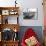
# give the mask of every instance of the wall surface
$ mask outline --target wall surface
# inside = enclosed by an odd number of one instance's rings
[[[15,5],[14,1],[16,0],[0,0],[0,6],[3,7],[7,7],[14,6]]]
[[[23,13],[22,12],[19,19],[21,20],[19,22],[21,26],[43,26],[43,6],[42,6],[42,0],[24,0],[24,1],[21,0],[21,1],[18,0],[18,2],[20,2],[21,5],[23,7],[19,9],[22,9],[21,12],[24,10],[27,10],[27,8],[38,8],[38,20],[32,20],[30,19],[30,20],[25,20],[23,19]],[[22,8],[23,8],[23,9]]]
[[[43,26],[43,11],[42,0],[17,0],[18,6],[20,6],[20,12],[19,15],[20,13],[19,22],[20,26]],[[30,20],[32,19],[28,20],[24,20],[23,17],[23,11],[26,10],[28,9],[26,8],[38,8],[38,20]],[[14,1],[16,0],[8,0],[10,1],[6,0],[0,0],[0,6],[2,7],[6,6],[4,7],[15,6],[15,2]],[[12,17],[11,16],[11,18],[12,18]],[[9,20],[10,20],[10,19],[9,18]],[[14,21],[13,20],[13,22],[14,22]]]

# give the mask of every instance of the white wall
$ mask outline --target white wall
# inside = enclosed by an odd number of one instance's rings
[[[20,3],[22,7],[23,8],[21,12],[26,9],[29,8],[38,8],[38,20],[25,20],[23,19],[23,15],[21,13],[20,18],[20,22],[21,24],[19,25],[26,26],[43,26],[43,11],[42,0],[26,0],[22,1],[23,0],[17,2],[21,2]]]
[[[42,4],[42,0],[17,0],[18,3],[20,7],[20,13],[19,22],[20,26],[43,26],[43,9]],[[23,17],[23,12],[22,14],[23,10],[26,10],[28,8],[38,8],[38,20],[24,20]],[[6,6],[14,6],[15,5],[14,1],[16,0],[8,0],[10,1],[6,0],[0,0],[0,6],[3,6],[1,7]]]
[[[0,0],[0,6],[2,7],[6,6],[4,7],[14,6],[15,5],[14,1],[16,0]]]

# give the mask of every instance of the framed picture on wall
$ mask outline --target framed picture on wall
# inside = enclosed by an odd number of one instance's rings
[[[9,10],[2,10],[2,15],[9,15]]]
[[[10,16],[8,19],[8,24],[17,24],[18,22],[18,16]]]
[[[23,19],[30,19],[37,20],[38,18],[38,9],[34,8],[35,9],[30,8],[32,9],[28,9],[27,12],[23,12]]]

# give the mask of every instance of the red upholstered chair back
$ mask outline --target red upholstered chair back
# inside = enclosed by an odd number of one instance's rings
[[[21,45],[24,46],[26,46],[25,39],[29,39],[28,38],[33,36],[36,37],[37,37],[37,36],[33,29],[32,28],[28,28],[25,33],[23,38],[22,39]]]

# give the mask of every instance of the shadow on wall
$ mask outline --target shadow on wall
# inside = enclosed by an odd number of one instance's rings
[[[41,43],[43,42],[43,33],[42,26],[21,26],[20,28],[19,37],[20,41],[21,41],[25,32],[28,28],[32,28],[34,31],[35,32],[36,32],[38,38]]]

